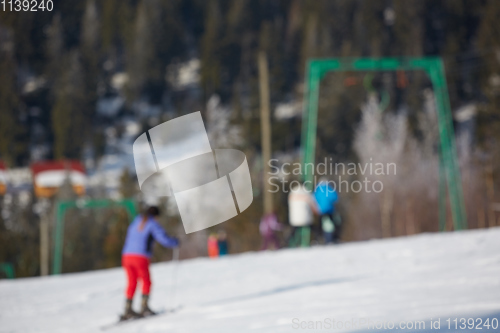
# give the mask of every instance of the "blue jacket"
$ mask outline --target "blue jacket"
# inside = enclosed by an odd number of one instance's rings
[[[320,214],[328,214],[333,213],[334,209],[334,205],[338,200],[338,196],[336,191],[326,183],[321,183],[316,187],[314,195],[317,203],[318,209]]]
[[[138,215],[133,221],[128,228],[127,234],[124,246],[122,251],[122,255],[137,255],[144,256],[148,258],[152,256],[152,248],[154,241],[156,241],[165,247],[178,247],[178,242],[175,238],[169,237],[161,226],[152,218],[148,218],[142,230],[139,230],[139,226],[144,216]]]

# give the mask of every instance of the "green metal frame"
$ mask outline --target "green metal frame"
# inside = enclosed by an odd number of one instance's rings
[[[80,202],[77,200],[70,200],[58,201],[56,204],[56,226],[54,232],[54,236],[55,242],[54,246],[53,265],[52,274],[55,275],[61,274],[62,269],[63,249],[64,227],[65,222],[64,217],[67,210],[71,208],[85,208],[90,209],[105,208],[113,206],[121,206],[125,208],[131,219],[137,214],[134,200],[128,199],[117,201],[103,199],[101,200],[87,200]]]
[[[440,230],[444,229],[446,218],[445,181],[447,184],[454,226],[455,230],[467,229],[467,224],[463,193],[454,135],[450,105],[444,67],[441,57],[425,57],[423,58],[348,58],[312,59],[307,62],[305,87],[306,87],[302,129],[302,160],[305,172],[304,179],[312,185],[313,175],[306,166],[315,162],[319,90],[321,80],[327,72],[352,71],[374,71],[423,70],[430,78],[435,92],[440,144],[440,179],[439,204]]]
[[[296,231],[292,238],[289,240],[288,245],[290,247],[308,247],[310,243],[310,239],[311,227],[309,226],[305,226],[303,227],[298,227],[300,231]]]
[[[8,262],[3,262],[5,263],[0,263],[0,271],[4,271],[8,279],[14,279],[15,277],[15,270],[13,264]]]

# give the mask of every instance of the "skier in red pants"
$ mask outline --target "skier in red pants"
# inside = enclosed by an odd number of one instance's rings
[[[159,214],[158,208],[153,206],[148,208],[145,214],[137,216],[133,221],[128,228],[126,239],[122,252],[122,265],[126,271],[128,282],[126,290],[126,300],[125,313],[121,316],[121,320],[125,320],[136,317],[147,316],[156,314],[149,308],[148,303],[151,285],[149,266],[153,243],[156,241],[165,247],[177,247],[179,243],[177,239],[167,235],[163,228],[157,223],[156,219]],[[140,314],[132,310],[132,302],[138,279],[142,280],[142,300]]]

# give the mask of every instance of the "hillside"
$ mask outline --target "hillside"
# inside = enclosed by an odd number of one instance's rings
[[[152,269],[153,281],[152,309],[169,308],[175,304],[182,305],[182,309],[176,313],[148,319],[110,329],[109,332],[232,332],[283,332],[294,331],[293,322],[321,321],[333,317],[336,321],[366,318],[375,323],[379,321],[424,320],[429,331],[429,319],[441,317],[441,331],[453,332],[444,328],[446,318],[500,318],[500,228],[486,230],[435,234],[423,234],[418,236],[344,244],[339,246],[318,247],[236,255],[214,260],[203,258],[180,262],[177,267],[171,263],[154,264]],[[0,282],[0,332],[98,332],[102,326],[113,322],[122,308],[125,277],[121,269],[112,269],[44,278],[29,278]],[[173,296],[172,279],[176,273],[176,290]],[[459,332],[470,332],[466,329]]]

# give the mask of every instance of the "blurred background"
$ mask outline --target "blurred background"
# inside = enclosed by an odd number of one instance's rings
[[[254,202],[246,211],[231,220],[210,230],[185,235],[175,204],[166,198],[158,201],[163,213],[160,222],[169,232],[182,238],[181,258],[205,257],[208,233],[224,228],[233,254],[260,249],[259,225],[263,210],[264,161],[262,157],[258,57],[258,51],[264,51],[268,58],[271,123],[271,152],[277,166],[301,161],[301,132],[307,59],[316,58],[349,57],[440,57],[444,63],[465,202],[468,228],[486,228],[500,225],[499,177],[500,101],[500,1],[490,0],[331,0],[327,1],[289,0],[169,0],[75,0],[54,2],[53,11],[23,12],[0,11],[0,262],[13,267],[16,277],[40,275],[40,221],[47,221],[50,237],[49,244],[52,262],[57,201],[74,200],[82,203],[66,211],[62,272],[75,272],[119,266],[123,241],[130,218],[120,205],[105,205],[96,209],[85,209],[85,200],[133,200],[138,210],[146,199],[138,189],[131,148],[134,140],[148,128],[195,110],[202,113],[213,148],[236,148],[246,153],[252,177]],[[341,193],[338,207],[343,223],[342,242],[454,230],[449,205],[445,223],[439,226],[439,136],[433,87],[427,75],[420,71],[328,73],[320,83],[316,162],[329,158],[335,163],[397,162],[397,174],[385,176],[382,193]],[[66,171],[73,162],[84,175],[83,190],[67,183],[49,195],[37,194],[33,179],[42,166]],[[288,225],[287,192],[273,193],[274,207],[285,227],[280,236],[283,246],[290,232]],[[157,248],[153,261],[170,260],[170,251]],[[50,161],[73,161],[56,166]],[[289,181],[300,177],[280,174]],[[6,270],[0,272],[1,279],[9,275]],[[381,110],[380,116],[374,116],[374,109]]]

